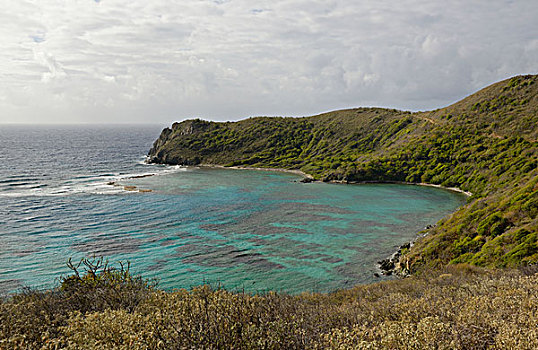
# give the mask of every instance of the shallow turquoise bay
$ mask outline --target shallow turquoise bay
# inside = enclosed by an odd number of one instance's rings
[[[294,293],[305,291],[328,291],[376,281],[377,261],[390,255],[402,244],[413,239],[418,231],[453,211],[465,201],[464,195],[444,190],[419,186],[386,184],[346,185],[320,183],[302,184],[298,175],[279,172],[201,168],[184,168],[160,175],[135,179],[124,179],[119,183],[153,190],[149,193],[116,192],[109,194],[81,194],[58,197],[30,197],[13,199],[12,205],[32,208],[31,215],[11,222],[12,231],[3,235],[0,239],[7,250],[3,250],[0,262],[0,275],[4,280],[4,290],[11,290],[22,285],[49,287],[55,284],[59,275],[68,273],[64,263],[68,257],[103,256],[113,261],[130,260],[135,271],[149,278],[157,277],[163,289],[186,288],[205,283],[254,292],[272,290]],[[39,211],[48,212],[40,217]]]
[[[298,293],[304,291],[328,291],[376,281],[377,261],[389,256],[402,244],[415,238],[417,232],[452,212],[466,201],[464,195],[440,189],[420,186],[383,184],[349,185],[318,183],[302,184],[299,175],[268,171],[150,166],[142,164],[143,156],[160,131],[156,127],[124,128],[99,127],[17,128],[0,128],[0,146],[6,151],[0,155],[0,294],[13,292],[24,286],[47,288],[57,285],[59,276],[70,273],[65,264],[69,257],[76,259],[101,255],[111,261],[130,260],[135,272],[149,278],[158,278],[163,289],[186,288],[205,283],[254,292],[271,290]],[[124,184],[154,190],[149,193],[123,191]],[[130,177],[149,173],[158,175],[139,178]],[[113,180],[123,186],[106,185]]]
[[[123,183],[153,190],[153,193],[137,195],[142,202],[154,202],[153,219],[149,218],[145,235],[153,231],[154,242],[144,245],[140,252],[129,257],[140,268],[159,278],[163,288],[187,287],[203,283],[219,284],[228,288],[252,291],[278,290],[294,293],[304,291],[326,291],[376,280],[377,261],[392,254],[398,246],[413,239],[418,231],[453,211],[464,202],[465,196],[450,191],[418,186],[385,184],[349,185],[319,183],[303,184],[297,175],[264,171],[199,168],[188,168],[176,173],[133,180]]]

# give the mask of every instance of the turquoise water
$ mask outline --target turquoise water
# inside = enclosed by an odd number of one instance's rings
[[[188,286],[206,282],[219,283],[230,288],[243,288],[247,290],[280,290],[289,292],[312,291],[326,291],[376,280],[377,261],[392,254],[398,246],[414,238],[417,232],[427,225],[434,223],[463,203],[464,196],[451,192],[427,187],[385,184],[349,185],[317,183],[302,184],[298,175],[263,171],[198,168],[188,168],[173,174],[126,181],[122,183],[154,190],[149,196],[161,198],[160,209],[168,220],[169,229],[163,229],[159,223],[156,227],[164,236],[152,245],[161,258],[152,260],[152,266],[145,260],[135,264],[156,272],[165,287]]]
[[[306,291],[326,291],[376,281],[377,261],[391,255],[400,245],[413,239],[418,231],[453,211],[465,202],[465,197],[457,193],[429,187],[384,184],[348,185],[318,183],[302,184],[296,174],[265,171],[151,166],[141,164],[144,153],[158,133],[158,128],[142,129],[36,129],[33,138],[20,138],[24,130],[0,129],[0,144],[7,152],[0,161],[0,287],[2,293],[14,291],[24,285],[42,288],[55,286],[59,276],[69,273],[64,263],[69,257],[104,256],[112,261],[130,260],[135,271],[146,277],[156,277],[163,289],[186,288],[204,283],[251,291],[275,290],[295,293]],[[21,149],[31,156],[27,161],[32,167],[9,163],[10,159],[21,159]],[[152,189],[149,193],[124,191],[123,186],[135,186],[139,189]],[[57,145],[59,138],[71,146],[63,149]],[[46,157],[54,149],[60,153],[55,157]],[[156,174],[148,177],[130,178],[141,174]],[[107,185],[113,181],[122,186]],[[44,159],[39,163],[31,157]]]

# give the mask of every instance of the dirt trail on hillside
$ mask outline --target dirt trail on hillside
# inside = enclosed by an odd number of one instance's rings
[[[429,122],[430,123],[434,124],[435,125],[441,125],[440,123],[431,118],[423,116],[414,115],[412,116]]]

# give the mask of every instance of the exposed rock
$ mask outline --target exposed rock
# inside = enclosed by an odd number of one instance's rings
[[[383,275],[388,276],[393,275],[391,274],[396,273],[399,275],[404,276],[407,274],[406,270],[408,270],[408,266],[401,266],[400,261],[402,254],[402,250],[408,250],[412,246],[412,242],[408,242],[400,246],[396,252],[390,257],[382,260],[378,262],[380,270]]]
[[[403,249],[409,249],[411,246],[411,242],[407,242],[409,243],[406,243],[401,246],[400,247],[400,251]]]
[[[170,147],[165,147],[169,143],[173,143],[177,138],[188,137],[206,131],[212,127],[215,127],[215,123],[213,123],[199,119],[188,120],[178,123],[173,123],[172,127],[163,129],[158,139],[154,143],[147,156],[146,162],[154,164],[187,165],[197,165],[201,163],[200,157],[195,155],[185,155],[179,156],[170,151]]]
[[[384,271],[383,273],[385,274],[384,272],[390,271],[394,269],[395,265],[391,257],[378,262],[380,266],[380,269]]]
[[[156,154],[159,149],[168,142],[169,138],[173,131],[169,128],[164,128],[159,137],[153,144],[153,145],[148,154],[148,160],[147,158],[148,163],[158,163],[156,160],[159,158]]]
[[[137,179],[149,177],[154,176],[154,174],[144,174],[142,175],[137,175],[129,177],[132,179]]]

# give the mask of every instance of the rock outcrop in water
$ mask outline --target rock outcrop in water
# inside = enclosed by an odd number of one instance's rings
[[[343,110],[305,118],[258,117],[235,122],[218,123],[199,120],[187,120],[164,130],[149,152],[149,162],[156,163],[191,165],[212,164],[232,166],[299,169],[317,180],[345,182],[387,182],[394,181],[437,184],[447,187],[458,187],[473,194],[468,204],[450,216],[442,220],[400,258],[413,271],[428,266],[437,266],[452,263],[468,263],[483,266],[514,266],[538,263],[538,75],[515,77],[492,85],[448,107],[427,112],[410,112],[378,108],[362,108]]]

